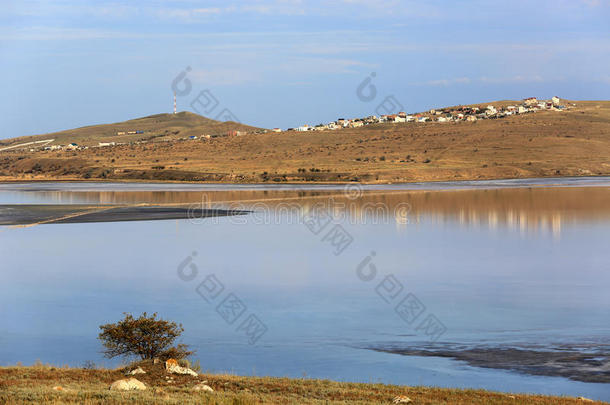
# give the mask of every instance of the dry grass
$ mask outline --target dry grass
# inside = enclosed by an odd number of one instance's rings
[[[577,107],[567,112],[545,111],[493,120],[483,120],[479,122],[378,124],[356,129],[301,133],[297,132],[257,134],[235,137],[225,137],[208,140],[162,142],[91,149],[83,151],[41,152],[7,151],[0,153],[0,180],[120,180],[255,182],[337,182],[355,180],[366,182],[392,182],[564,176],[610,175],[610,102],[577,102]]]
[[[198,378],[187,376],[176,376],[173,383],[167,383],[163,366],[144,363],[143,368],[149,372],[136,377],[148,386],[147,391],[119,393],[107,390],[111,382],[124,377],[124,370],[55,368],[50,366],[12,367],[0,368],[0,402],[4,404],[103,404],[107,403],[120,404],[282,404],[389,404],[396,395],[407,395],[417,404],[583,404],[581,400],[575,398],[495,393],[482,390],[464,390],[372,384],[345,383],[322,380],[257,377],[242,377],[230,375],[202,375]],[[216,391],[212,394],[195,392],[190,389],[199,381],[205,381]],[[54,391],[54,386],[61,386],[63,391]]]

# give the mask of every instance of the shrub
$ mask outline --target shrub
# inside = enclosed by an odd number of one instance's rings
[[[106,357],[111,358],[119,356],[127,357],[132,356],[139,356],[142,360],[158,358],[164,359],[171,358],[180,359],[192,355],[195,351],[189,351],[187,345],[181,344],[173,346],[174,341],[181,335],[184,330],[181,324],[156,318],[158,317],[156,312],[149,317],[145,311],[139,318],[135,318],[130,314],[124,313],[125,317],[119,322],[100,326],[101,331],[98,337],[105,348],[104,353]]]

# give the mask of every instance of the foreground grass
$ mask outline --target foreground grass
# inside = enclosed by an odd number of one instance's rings
[[[583,400],[572,398],[498,393],[481,390],[466,390],[374,384],[346,383],[321,380],[260,377],[244,377],[228,375],[173,376],[173,382],[168,382],[162,365],[143,364],[147,374],[135,376],[147,385],[148,390],[136,392],[114,392],[107,389],[112,382],[125,377],[123,369],[76,369],[41,366],[0,368],[0,403],[5,404],[124,404],[225,404],[239,405],[260,404],[390,404],[396,395],[406,395],[416,404],[584,404]],[[214,389],[214,393],[195,392],[191,388],[196,384],[204,381]],[[54,390],[61,385],[61,391]]]

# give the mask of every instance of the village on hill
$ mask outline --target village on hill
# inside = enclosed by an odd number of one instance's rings
[[[356,128],[371,124],[383,123],[428,122],[458,122],[462,121],[473,122],[482,119],[496,119],[518,114],[530,113],[542,110],[562,111],[571,107],[561,104],[560,98],[555,96],[548,100],[539,100],[535,97],[526,98],[519,104],[497,107],[493,105],[489,105],[485,108],[463,106],[432,109],[427,112],[410,114],[402,112],[377,116],[373,115],[366,117],[349,119],[341,118],[326,124],[320,124],[313,126],[305,125],[295,128],[289,128],[285,131],[314,131],[335,130],[343,128]],[[283,132],[278,128],[274,128],[273,132]]]
[[[326,124],[319,124],[314,126],[306,125],[284,130],[274,127],[271,131],[276,133],[336,130],[347,128],[356,128],[374,124],[387,123],[393,123],[468,122],[476,122],[477,120],[498,119],[513,115],[532,113],[543,110],[552,111],[564,111],[575,106],[575,104],[563,105],[560,98],[555,96],[548,100],[539,100],[535,97],[530,97],[512,105],[500,106],[489,105],[485,107],[461,106],[432,109],[426,112],[409,114],[402,112],[377,116],[373,115],[365,117],[348,119],[340,118]],[[132,145],[146,143],[150,140],[140,139],[127,142],[114,141],[100,142],[96,145],[87,146],[71,142],[66,145],[60,144],[52,144],[54,139],[23,143],[0,148],[0,152],[6,150],[29,149],[30,153],[38,150],[55,151],[68,150],[73,151],[84,150],[90,147],[97,148],[129,144]],[[267,133],[269,130],[258,130],[253,132],[232,130],[221,133],[194,135],[173,139],[178,141],[191,140],[208,140],[212,138],[231,136],[241,136],[253,133]],[[116,136],[133,135],[141,135],[150,131],[134,130],[116,132]],[[159,139],[158,142],[171,141],[170,139]]]

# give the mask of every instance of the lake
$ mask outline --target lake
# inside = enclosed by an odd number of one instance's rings
[[[81,367],[87,361],[113,367],[121,361],[104,359],[97,336],[101,324],[118,321],[124,313],[158,312],[161,317],[182,323],[185,329],[181,341],[195,348],[204,371],[415,385],[481,388],[501,391],[580,396],[610,401],[610,211],[610,177],[375,185],[279,185],[72,183],[1,184],[0,216],[7,214],[9,205],[96,205],[184,207],[190,214],[181,219],[107,222],[46,223],[0,227],[1,257],[0,312],[4,320],[0,342],[0,365],[40,362]],[[195,209],[217,208],[247,211],[245,215],[204,218]],[[570,364],[549,355],[582,353],[580,363]],[[509,349],[538,359],[532,365],[517,359]],[[509,358],[502,367],[492,360],[500,355]]]

